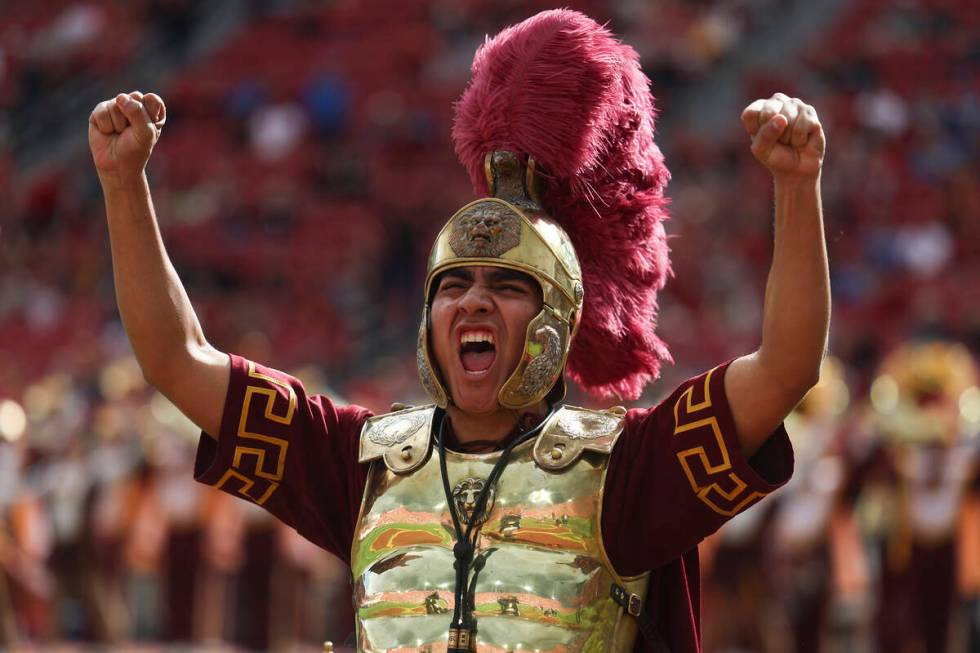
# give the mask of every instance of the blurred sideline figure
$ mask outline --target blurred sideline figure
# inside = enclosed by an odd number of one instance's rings
[[[836,358],[827,358],[821,368],[821,379],[788,418],[787,425],[797,458],[797,473],[788,485],[786,494],[776,497],[772,532],[770,538],[774,563],[771,567],[796,652],[820,653],[824,641],[833,641],[835,650],[853,650],[860,635],[861,608],[866,606],[869,577],[862,541],[847,494],[849,471],[847,448],[850,435],[846,412],[850,395],[843,368]]]
[[[966,629],[976,628],[975,615],[963,615],[957,600],[959,596],[975,608],[978,562],[976,505],[978,474],[978,442],[975,424],[961,418],[965,403],[978,401],[976,365],[963,345],[937,341],[905,343],[884,358],[870,391],[871,412],[868,426],[872,444],[856,476],[861,486],[861,510],[878,559],[876,642],[881,651],[942,653],[951,650],[966,650]],[[962,623],[965,616],[975,619],[970,623]]]

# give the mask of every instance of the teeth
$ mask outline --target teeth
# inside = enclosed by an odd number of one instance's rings
[[[460,340],[461,344],[471,343],[486,342],[490,344],[495,344],[494,338],[492,333],[487,331],[474,331],[461,334]]]

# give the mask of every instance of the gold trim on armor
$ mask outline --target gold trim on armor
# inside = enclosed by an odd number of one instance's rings
[[[382,458],[389,469],[398,474],[408,473],[420,467],[428,457],[431,447],[431,430],[435,407],[430,404],[371,417],[363,425],[360,437],[358,462],[363,463]]]
[[[597,522],[598,526],[598,547],[600,558],[604,562],[614,581],[630,593],[639,596],[643,605],[645,603],[649,588],[650,571],[632,576],[622,576],[612,563],[604,544],[603,523],[603,509],[608,469],[608,463],[602,473],[598,498]],[[632,650],[639,631],[638,625],[635,618],[628,615],[622,607],[618,606],[618,614],[613,630],[613,640],[609,644],[609,652],[614,653],[627,653]],[[610,445],[610,454],[624,427],[626,411],[623,407],[616,406],[604,411],[620,417],[620,429]]]
[[[602,454],[610,454],[614,445],[624,428],[624,415],[611,410],[599,411],[571,406],[563,406],[553,414],[536,439],[533,454],[535,462],[545,470],[556,471],[566,468],[577,460],[584,451],[593,451]],[[555,449],[560,451],[562,455],[555,455]]]

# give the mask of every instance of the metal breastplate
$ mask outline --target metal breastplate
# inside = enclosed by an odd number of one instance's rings
[[[621,409],[599,412],[565,406],[555,413],[537,438],[516,447],[489,500],[486,517],[480,528],[470,588],[474,594],[477,651],[498,653],[521,650],[555,653],[630,651],[636,636],[636,622],[609,597],[613,581],[644,597],[648,575],[624,579],[614,572],[603,547],[600,532],[602,495],[609,454],[623,427]],[[360,441],[360,462],[373,461],[352,546],[352,567],[358,650],[370,652],[445,651],[454,598],[453,528],[441,479],[438,456],[431,447],[433,408],[423,406],[373,418],[366,423]],[[457,507],[462,516],[500,455],[447,453],[447,470]]]

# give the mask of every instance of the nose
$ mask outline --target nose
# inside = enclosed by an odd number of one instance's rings
[[[493,310],[493,302],[489,290],[477,284],[473,284],[460,298],[458,304],[461,311],[471,315],[487,313]]]

